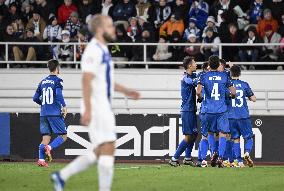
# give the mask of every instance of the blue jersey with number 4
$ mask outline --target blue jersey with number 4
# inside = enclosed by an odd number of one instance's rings
[[[247,82],[239,80],[232,80],[233,85],[236,89],[236,98],[231,100],[229,105],[228,106],[228,111],[229,117],[227,118],[234,119],[240,119],[249,118],[249,113],[246,97],[250,97],[254,95],[254,94],[249,85]]]
[[[63,87],[63,80],[58,77],[55,75],[50,75],[44,79],[40,82],[36,91],[33,98],[33,101],[40,105],[41,105],[41,109],[40,116],[61,116],[61,108],[66,106],[62,93]]]
[[[227,111],[226,98],[226,94],[227,90],[231,85],[232,87],[232,83],[229,77],[226,73],[222,72],[214,71],[209,71],[201,76],[199,80],[199,82],[203,87],[204,94],[206,99],[206,113],[216,114],[219,113],[223,113]]]

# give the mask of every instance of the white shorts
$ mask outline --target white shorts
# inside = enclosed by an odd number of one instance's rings
[[[92,118],[89,127],[89,134],[90,140],[93,146],[93,149],[97,148],[100,145],[107,142],[112,142],[116,141],[117,137],[116,136],[115,122],[115,118],[114,114],[110,111],[103,112],[102,110],[99,112],[93,112],[92,114]]]

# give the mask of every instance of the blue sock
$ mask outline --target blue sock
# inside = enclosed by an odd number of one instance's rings
[[[215,152],[218,153],[219,149],[219,139],[217,140],[215,140]]]
[[[215,151],[216,153],[216,142],[213,134],[208,134],[208,138],[209,146],[211,154],[212,155]]]
[[[64,143],[64,141],[63,137],[59,135],[60,136],[58,136],[48,145],[52,148],[50,149],[54,149],[58,147],[63,143]]]
[[[179,159],[180,155],[185,151],[189,144],[190,143],[188,143],[184,140],[182,140],[177,149],[175,155],[174,153],[174,158],[177,159]]]
[[[185,157],[186,159],[190,159],[191,157],[192,150],[195,142],[195,138],[194,140],[190,141],[185,151]]]
[[[246,152],[250,153],[252,149],[253,145],[253,138],[250,138],[246,140],[245,143],[245,147],[244,145],[245,149],[245,154]]]
[[[201,152],[201,143],[200,141],[198,148],[198,161],[202,162],[200,161],[202,161]]]
[[[219,158],[223,159],[224,157],[225,152],[226,148],[226,141],[227,143],[226,137],[219,137],[219,146],[218,150]]]
[[[227,155],[229,162],[233,163],[232,162],[234,161],[233,150],[233,141],[229,140],[228,140],[226,144],[226,152],[224,152],[228,154]]]
[[[205,160],[207,155],[208,147],[208,140],[206,139],[202,139],[200,143],[201,153],[201,160]]]
[[[39,147],[39,159],[45,160],[45,150],[44,149],[45,145],[44,144],[40,144]]]
[[[237,162],[242,162],[241,153],[240,143],[234,143],[233,146],[235,158],[239,161]]]

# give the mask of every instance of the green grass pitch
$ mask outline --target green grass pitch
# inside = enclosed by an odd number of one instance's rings
[[[226,168],[222,169],[214,168],[194,168],[186,166],[181,166],[176,168],[165,165],[115,164],[115,173],[113,187],[112,191],[216,191],[214,190],[223,191],[284,191],[284,167],[265,167],[245,168],[241,169],[237,168]],[[67,164],[52,163],[49,168],[40,168],[32,163],[0,163],[0,191],[47,191],[52,190],[52,185],[49,178],[50,173],[61,168]],[[94,167],[73,177],[67,182],[66,191],[82,191],[97,190],[97,175],[96,168]]]

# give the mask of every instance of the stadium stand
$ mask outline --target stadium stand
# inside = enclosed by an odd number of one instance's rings
[[[112,17],[117,27],[118,42],[131,43],[127,45],[118,45],[110,46],[111,51],[116,60],[121,61],[155,61],[176,62],[186,55],[194,55],[198,61],[203,61],[213,54],[218,54],[229,62],[278,62],[278,64],[261,65],[245,64],[242,69],[274,69],[283,70],[284,53],[284,0],[251,0],[247,1],[239,0],[206,0],[202,1],[192,0],[85,0],[48,0],[0,0],[0,40],[1,44],[0,53],[0,60],[2,64],[8,61],[18,61],[18,63],[10,66],[15,68],[24,67],[39,67],[28,63],[27,61],[42,61],[54,58],[64,61],[79,61],[84,48],[82,45],[74,46],[68,44],[74,42],[87,42],[90,38],[87,25],[91,15],[101,13]],[[144,60],[141,52],[145,52],[142,46],[132,46],[136,43],[160,43],[162,38],[164,42],[177,43],[182,43],[188,46],[168,46],[167,50],[158,46],[155,52],[157,44],[147,47],[147,53],[144,53]],[[252,44],[265,42],[265,45],[255,47],[250,46],[209,46],[213,43],[237,43]],[[156,52],[160,51],[166,51],[162,58],[158,58]],[[28,45],[16,44],[15,42],[28,42],[33,44]],[[210,44],[208,45],[195,45],[196,41]],[[48,44],[37,44],[34,42],[44,42]],[[6,42],[13,42],[7,46]],[[52,44],[62,42],[66,44]],[[0,67],[6,67],[5,63]]]

